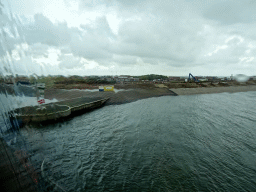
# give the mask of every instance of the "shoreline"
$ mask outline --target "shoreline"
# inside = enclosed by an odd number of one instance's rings
[[[189,95],[204,94],[213,94],[227,92],[232,93],[241,92],[256,91],[256,85],[249,85],[247,86],[241,86],[219,87],[213,87],[191,88],[178,88],[174,89],[162,88],[140,89],[141,88],[127,90],[123,91],[113,92],[92,92],[80,90],[76,89],[77,90],[54,89],[49,89],[45,91],[45,99],[56,99],[60,101],[63,100],[75,98],[80,97],[106,97],[110,98],[105,105],[116,105],[133,102],[138,100],[150,98],[154,97],[169,96]]]
[[[45,93],[45,98],[48,99],[52,99],[54,98],[58,100],[63,100],[75,98],[80,97],[97,97],[110,98],[105,104],[105,106],[110,105],[119,105],[121,104],[133,102],[142,99],[164,96],[176,96],[177,94],[170,90],[166,89],[135,89],[122,91],[114,92],[91,92],[76,90],[71,91],[69,90],[57,89],[59,90],[46,90]]]
[[[46,89],[44,98],[50,102],[56,101],[60,101],[82,97],[94,98],[97,97],[106,98],[110,98],[105,105],[116,105],[133,102],[141,99],[145,99],[154,97],[169,96],[189,95],[204,94],[208,94],[225,93],[223,92],[232,93],[241,92],[256,91],[256,85],[222,86],[203,87],[185,88],[178,88],[162,87],[151,86],[143,87],[137,88],[139,87],[123,86],[121,87],[115,87],[115,92],[100,92],[95,89],[91,90],[83,89]],[[7,90],[3,89],[0,92],[5,93],[12,95],[17,95],[13,92],[8,92],[11,90]],[[22,99],[20,102],[24,102]]]
[[[188,95],[205,94],[223,93],[225,92],[230,93],[245,92],[252,91],[256,91],[256,85],[249,85],[245,86],[239,86],[221,87],[210,87],[192,88],[182,88],[170,89],[178,95]]]

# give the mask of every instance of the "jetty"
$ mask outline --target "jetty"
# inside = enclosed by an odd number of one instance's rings
[[[25,125],[32,124],[38,124],[46,122],[52,122],[57,121],[64,118],[81,114],[88,111],[98,108],[104,105],[105,103],[109,98],[95,97],[94,98],[88,97],[81,97],[72,99],[46,104],[42,104],[39,106],[30,106],[19,108],[16,109],[8,113],[13,127],[17,127],[17,126],[21,127]]]

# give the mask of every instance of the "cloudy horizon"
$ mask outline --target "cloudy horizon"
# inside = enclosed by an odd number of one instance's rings
[[[0,0],[3,5],[1,19],[1,36],[2,40],[0,49],[1,73],[49,75],[119,75],[123,74],[132,75],[158,74],[170,76],[187,76],[190,72],[194,75],[228,76],[238,74],[255,75],[256,64],[255,66],[256,40],[255,35],[256,11],[256,2],[248,0],[242,1],[221,0],[215,1],[191,0],[171,1],[161,0],[157,1],[147,0],[136,1],[114,0],[99,1],[89,0],[40,0],[36,1],[28,0],[14,0],[10,2]]]

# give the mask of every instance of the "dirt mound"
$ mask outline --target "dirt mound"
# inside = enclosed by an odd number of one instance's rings
[[[160,88],[168,88],[166,85],[162,84],[155,84],[155,87]]]
[[[185,83],[171,83],[167,84],[168,88],[195,88],[200,87],[200,84],[194,83],[187,83],[183,82]]]
[[[143,83],[141,84],[117,84],[113,86],[117,89],[134,89],[138,88],[145,89],[150,89],[155,88],[155,85],[154,84],[146,83],[145,84]]]

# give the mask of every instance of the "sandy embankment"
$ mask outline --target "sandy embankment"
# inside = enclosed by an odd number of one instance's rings
[[[256,91],[256,85],[250,85],[246,86],[239,86],[221,87],[211,87],[193,88],[185,88],[169,89],[179,95],[186,95],[203,94],[208,94],[219,93],[228,92],[230,93],[241,92]]]

